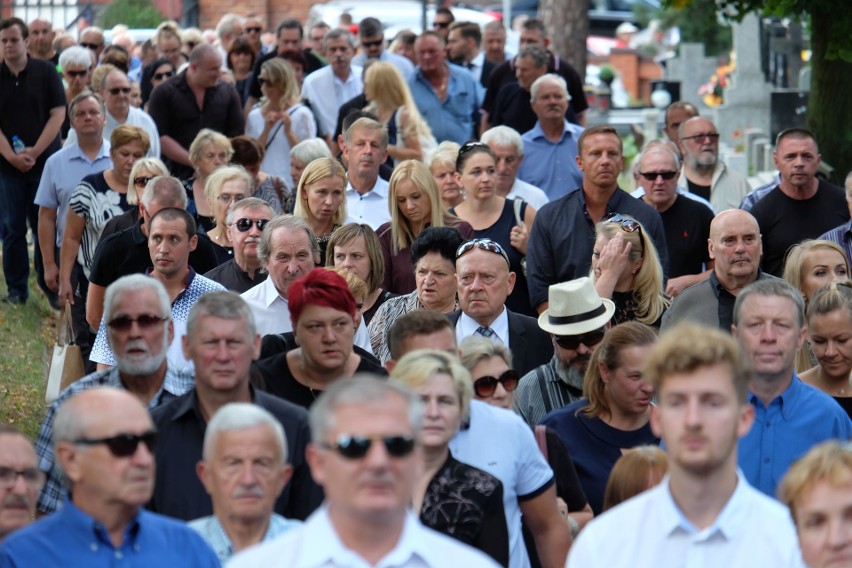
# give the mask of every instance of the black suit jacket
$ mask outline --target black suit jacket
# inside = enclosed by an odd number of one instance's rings
[[[488,87],[490,77],[492,72],[498,64],[492,61],[485,59],[483,63],[482,71],[481,75],[480,80],[481,85],[487,89]]]
[[[513,368],[522,376],[534,369],[549,362],[553,356],[553,349],[550,334],[540,328],[535,318],[520,314],[507,310],[509,333],[509,345],[513,361]],[[462,312],[459,310],[446,315],[455,328]]]

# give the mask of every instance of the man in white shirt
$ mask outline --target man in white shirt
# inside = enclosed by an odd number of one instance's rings
[[[669,473],[659,485],[617,506],[591,522],[580,534],[570,554],[567,568],[586,568],[618,566],[651,567],[677,565],[803,567],[791,517],[783,506],[751,487],[737,467],[738,440],[750,431],[756,413],[747,398],[751,368],[734,339],[722,331],[685,322],[664,333],[647,360],[646,374],[655,386],[658,404],[652,408],[651,425],[656,435],[662,438],[669,455]]]
[[[309,99],[319,121],[322,136],[331,136],[334,132],[340,107],[346,102],[363,92],[362,68],[350,65],[354,54],[354,38],[347,30],[333,29],[323,38],[323,48],[330,64],[305,77],[302,89],[303,97]]]
[[[310,416],[313,441],[306,453],[314,478],[325,489],[326,503],[303,524],[272,542],[263,544],[235,557],[230,566],[237,568],[276,566],[379,566],[443,568],[449,566],[492,567],[497,565],[482,553],[437,532],[424,528],[409,508],[412,495],[423,469],[423,454],[417,438],[421,427],[422,405],[418,395],[398,385],[370,377],[360,377],[354,381],[336,381],[313,405]]]
[[[346,195],[348,217],[356,222],[369,224],[374,230],[391,219],[388,203],[388,182],[379,177],[379,169],[387,157],[388,134],[384,126],[380,123],[369,118],[359,118],[345,132],[343,138],[343,158],[348,165]]]
[[[538,187],[519,179],[517,175],[524,158],[524,145],[520,134],[512,128],[504,125],[499,125],[489,129],[481,137],[481,142],[485,143],[494,152],[496,159],[496,192],[505,198],[510,199],[518,198],[528,203],[537,211],[549,201],[547,194]]]

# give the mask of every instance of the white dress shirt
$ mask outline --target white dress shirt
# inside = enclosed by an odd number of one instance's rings
[[[504,305],[502,311],[492,323],[489,327],[495,333],[491,340],[498,340],[508,348],[510,347],[509,342],[509,332],[507,311]],[[462,312],[456,324],[456,334],[457,342],[459,343],[466,338],[475,335],[477,330],[481,326],[473,318]]]
[[[383,224],[391,220],[388,202],[389,183],[379,176],[371,190],[362,195],[347,180],[346,193],[348,217],[358,223],[364,223],[376,230]]]
[[[528,203],[538,212],[543,206],[549,202],[549,198],[543,190],[516,177],[515,181],[509,193],[507,194],[506,199],[519,198]]]
[[[346,102],[363,92],[362,68],[357,66],[351,66],[348,78],[344,81],[338,78],[333,72],[330,64],[306,76],[303,83],[302,96],[310,100],[311,106],[315,112],[319,121],[323,135],[332,135],[335,130],[340,107]]]

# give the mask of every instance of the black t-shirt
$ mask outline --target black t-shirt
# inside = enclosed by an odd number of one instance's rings
[[[772,190],[752,208],[751,213],[757,220],[762,234],[763,248],[762,269],[770,274],[781,277],[786,256],[790,247],[806,239],[816,238],[831,229],[849,221],[849,214],[844,190],[820,179],[816,194],[808,200],[796,200],[787,196],[777,187]]]
[[[711,185],[699,185],[687,179],[687,188],[689,192],[699,196],[709,201],[711,192]]]
[[[685,275],[697,274],[703,271],[702,265],[710,260],[709,256],[708,245],[710,226],[714,216],[712,210],[705,205],[687,197],[678,196],[672,206],[665,211],[660,213],[663,221],[669,257],[669,277],[673,278]]]
[[[489,117],[489,122],[492,126],[503,125],[510,127],[522,134],[532,129],[537,121],[537,117],[531,108],[530,93],[522,89],[518,83],[514,82],[502,86],[496,97],[493,112]]]
[[[249,274],[237,265],[235,259],[232,258],[210,271],[204,274],[205,277],[221,284],[229,290],[241,294],[247,291],[264,280],[266,276],[259,269],[255,271],[252,279]]]

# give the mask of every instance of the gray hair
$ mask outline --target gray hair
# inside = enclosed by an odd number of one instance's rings
[[[133,181],[137,176],[140,170],[145,169],[152,172],[156,172],[160,176],[168,176],[169,172],[164,163],[158,158],[146,156],[136,161],[132,167],[129,179],[129,189],[126,196],[127,203],[130,205],[138,205],[140,196],[134,186]]]
[[[236,24],[242,25],[243,21],[242,17],[236,14],[228,13],[221,17],[215,29],[217,35],[220,40],[226,35],[233,33]]]
[[[140,201],[146,208],[150,208],[155,201],[162,207],[174,207],[184,209],[187,207],[187,198],[186,191],[181,183],[177,178],[170,176],[157,176],[148,182],[141,196]]]
[[[741,316],[742,305],[750,295],[765,296],[777,296],[790,299],[795,304],[797,325],[800,329],[804,324],[804,316],[805,302],[802,293],[792,285],[784,280],[776,278],[758,280],[747,286],[740,292],[735,301],[733,315],[733,325],[737,326]]]
[[[379,404],[387,397],[397,395],[404,399],[408,408],[408,418],[415,438],[421,429],[423,410],[423,405],[419,395],[406,387],[395,382],[380,379],[371,375],[360,374],[348,379],[342,379],[334,382],[316,401],[310,409],[310,423],[313,443],[317,444],[324,443],[329,432],[335,427],[335,412],[339,406],[352,404],[369,405]]]
[[[535,101],[539,90],[544,83],[549,82],[555,83],[560,87],[569,102],[571,97],[567,89],[567,84],[564,78],[559,75],[553,73],[549,73],[540,77],[534,81],[531,87],[531,99]]]
[[[68,110],[69,120],[73,120],[74,115],[77,107],[81,102],[90,98],[95,100],[98,104],[103,115],[106,116],[106,112],[105,101],[101,95],[86,88],[72,98],[68,106]]]
[[[271,206],[264,200],[256,197],[248,197],[231,204],[227,213],[226,222],[227,225],[233,225],[237,210],[257,210],[265,207],[269,209],[270,213],[270,218],[274,216],[274,212]]]
[[[354,50],[355,44],[355,38],[349,31],[338,28],[336,28],[329,31],[324,37],[322,46],[324,51],[327,51],[329,43],[333,40],[336,40],[341,38],[345,38],[350,48]]]
[[[647,142],[639,155],[634,158],[632,169],[634,175],[638,173],[641,162],[647,154],[660,153],[666,154],[672,158],[675,170],[679,170],[681,165],[679,156],[672,147],[673,143],[667,140],[658,139]]]
[[[212,458],[217,439],[220,433],[248,429],[260,426],[267,426],[273,434],[281,459],[281,464],[286,464],[288,460],[288,447],[284,430],[280,422],[271,413],[260,406],[252,403],[230,403],[221,407],[214,415],[208,424],[204,435],[203,452],[203,460],[209,462]]]
[[[489,146],[513,146],[516,150],[516,156],[522,156],[524,153],[524,148],[523,141],[520,134],[514,129],[508,126],[500,125],[491,128],[482,135],[480,141]]]
[[[92,59],[90,50],[77,45],[74,45],[62,51],[59,58],[59,65],[63,70],[69,65],[74,65],[83,66],[87,69],[92,68]]]
[[[196,333],[199,319],[203,317],[213,317],[230,320],[240,320],[245,322],[250,340],[253,340],[256,333],[256,327],[253,313],[247,302],[239,295],[230,291],[218,291],[216,292],[209,292],[201,296],[192,307],[189,313],[186,326],[188,337],[193,337]]]
[[[306,232],[310,242],[311,250],[316,262],[318,262],[320,257],[320,248],[313,230],[304,218],[295,216],[288,214],[283,214],[275,217],[268,223],[264,229],[261,239],[258,245],[258,258],[263,268],[266,268],[271,252],[271,242],[273,234],[277,229],[298,230],[300,229]]]
[[[549,62],[549,55],[544,47],[539,44],[528,44],[521,48],[518,55],[519,58],[527,58],[531,59],[536,68],[546,67]]]
[[[424,164],[431,170],[434,163],[451,166],[454,171],[460,147],[459,143],[449,140],[445,140],[439,144],[435,150],[428,152],[424,158]]]
[[[502,358],[509,368],[512,368],[512,356],[510,350],[502,343],[478,336],[468,336],[459,344],[460,358],[463,366],[470,372],[481,361],[496,357]]]
[[[160,308],[159,316],[171,320],[171,303],[167,292],[163,284],[156,279],[142,274],[131,274],[120,278],[107,287],[104,300],[104,322],[112,321],[118,302],[127,294],[144,290],[152,290],[156,293]]]
[[[291,149],[289,154],[291,158],[295,158],[307,164],[316,159],[327,157],[331,158],[333,156],[325,141],[319,138],[312,138],[301,141]]]

